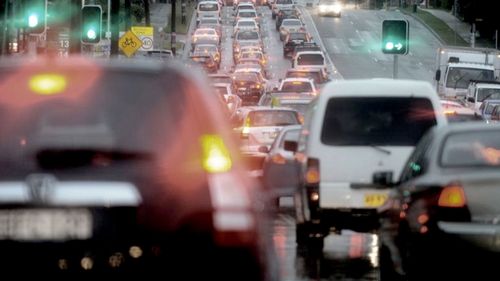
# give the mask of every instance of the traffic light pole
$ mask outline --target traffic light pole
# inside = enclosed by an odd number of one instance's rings
[[[398,57],[399,59],[398,55],[395,54],[394,56],[393,63],[393,79],[397,79],[398,77]]]
[[[112,27],[110,56],[113,57],[117,57],[119,52],[118,46],[119,36],[119,19],[120,1],[111,1],[111,15],[112,13],[111,20],[111,27]]]
[[[7,42],[7,25],[8,19],[7,21],[9,5],[10,0],[6,0],[8,1],[5,1],[4,14],[2,24],[2,37],[0,51],[2,56],[5,55]]]
[[[172,0],[171,3],[171,50],[174,56],[176,55],[176,1],[178,0]]]
[[[70,41],[70,45],[69,54],[77,54],[81,53],[81,10],[82,4],[81,0],[72,0],[70,3],[71,13]]]

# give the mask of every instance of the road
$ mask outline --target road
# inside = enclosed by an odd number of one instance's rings
[[[322,253],[313,255],[304,250],[298,249],[295,242],[295,221],[290,202],[283,202],[282,207],[273,222],[271,233],[279,261],[282,280],[286,281],[309,280],[378,280],[378,237],[374,234],[362,234],[348,231],[344,231],[341,235],[331,234],[325,238],[325,245]],[[330,72],[333,79],[348,79],[382,77],[392,78],[393,56],[381,54],[380,47],[381,24],[383,19],[398,19],[407,17],[396,11],[345,10],[341,18],[320,18],[310,9],[300,8],[308,30],[318,43],[322,44],[331,59]],[[399,56],[399,78],[405,78],[432,81],[434,73],[434,53],[440,43],[431,33],[417,22],[410,18],[411,47],[408,56]],[[260,6],[262,35],[269,61],[269,70],[271,83],[276,84],[290,66],[290,62],[282,57],[282,45],[269,9]],[[220,72],[229,73],[233,65],[232,56],[232,43],[233,23],[232,8],[225,7],[223,14],[222,62]]]
[[[432,82],[434,77],[435,69],[435,61],[436,50],[440,45],[439,41],[423,26],[411,17],[405,15],[398,11],[353,9],[344,11],[341,18],[318,17],[313,10],[309,10],[313,16],[314,22],[327,51],[334,64],[345,79],[356,79],[382,77],[387,78],[392,78],[393,72],[393,55],[386,55],[381,52],[381,42],[382,20],[387,19],[408,19],[410,24],[410,51],[408,55],[399,57],[398,78],[424,80]]]

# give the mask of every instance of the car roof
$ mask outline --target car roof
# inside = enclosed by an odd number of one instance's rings
[[[437,95],[435,90],[429,82],[413,80],[375,79],[355,79],[351,80],[337,80],[327,83],[324,87],[319,97],[320,100],[326,100],[332,97],[403,97],[431,97],[437,99]]]
[[[294,77],[289,77],[282,80],[283,84],[285,82],[310,82],[310,83],[314,81],[310,78]]]

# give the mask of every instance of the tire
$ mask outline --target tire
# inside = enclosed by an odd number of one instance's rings
[[[298,247],[307,249],[308,252],[313,253],[321,253],[323,249],[324,243],[324,236],[314,237],[310,235],[312,234],[310,225],[306,223],[302,224],[296,224],[296,240]]]

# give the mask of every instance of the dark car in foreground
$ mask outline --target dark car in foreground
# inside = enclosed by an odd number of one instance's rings
[[[498,233],[500,232],[500,126],[477,123],[463,123],[446,126],[440,129],[433,129],[422,138],[407,162],[397,186],[392,190],[386,203],[378,209],[381,218],[379,259],[382,280],[470,280],[486,280],[497,274],[497,267],[500,261],[500,246]],[[382,185],[387,185],[387,173],[380,172],[374,175],[374,181]]]
[[[112,61],[106,62],[71,56],[66,61],[52,58],[10,62],[4,60],[0,66],[0,189],[0,262],[3,272],[19,276],[30,273],[46,278],[51,273],[137,273],[190,280],[233,280],[235,274],[249,280],[271,279],[268,273],[269,243],[261,233],[263,218],[255,208],[254,193],[259,189],[254,181],[246,177],[222,111],[213,94],[206,91],[201,75],[173,63]]]

